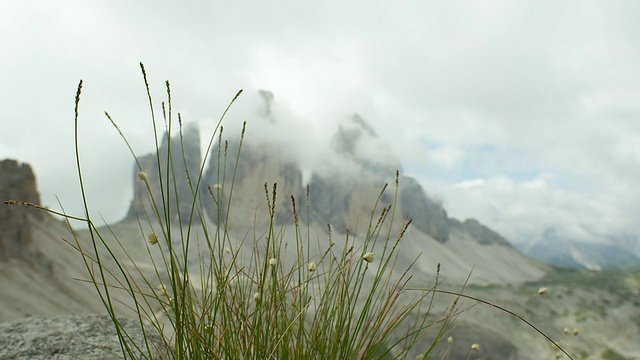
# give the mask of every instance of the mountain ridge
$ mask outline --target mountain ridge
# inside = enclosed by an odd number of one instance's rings
[[[224,141],[208,160],[198,197],[204,202],[203,207],[214,224],[218,222],[217,204],[210,199],[218,197],[224,208],[224,198],[230,194],[226,193],[233,182],[234,192],[243,194],[234,208],[244,217],[248,214],[255,215],[254,224],[261,226],[267,225],[267,215],[255,210],[266,205],[264,184],[271,186],[276,182],[279,197],[276,206],[276,220],[280,223],[293,221],[289,197],[293,197],[299,206],[305,204],[308,190],[311,221],[319,221],[323,225],[330,224],[343,233],[354,216],[370,213],[384,184],[394,183],[397,170],[399,185],[398,197],[394,198],[387,192],[381,195],[381,205],[386,206],[395,201],[402,214],[403,220],[413,219],[413,226],[442,243],[447,241],[452,227],[468,232],[482,244],[496,243],[505,246],[512,245],[500,235],[474,219],[457,220],[449,217],[442,205],[428,197],[422,187],[414,178],[403,174],[399,159],[389,154],[382,158],[367,157],[363,143],[376,143],[376,148],[388,149],[368,123],[358,115],[354,115],[346,125],[339,127],[331,141],[332,153],[325,156],[341,158],[338,164],[325,174],[313,170],[305,187],[303,181],[304,175],[301,165],[285,156],[286,149],[275,143],[256,142],[246,138],[240,150],[240,141]],[[186,165],[190,174],[198,174],[203,159],[199,151],[200,139],[196,128],[190,128],[182,148],[178,135],[169,140],[165,133],[158,153],[159,163],[154,153],[140,157],[141,170],[134,164],[134,173],[141,171],[147,174],[152,192],[156,195],[156,203],[161,203],[158,173],[158,162],[163,169],[166,165],[169,144],[178,151],[172,154],[175,169],[184,169]],[[151,211],[143,205],[147,197],[146,186],[135,176],[134,181],[134,195],[126,219],[135,218]],[[185,213],[194,197],[186,176],[181,175],[175,179],[181,192],[178,203]],[[190,160],[189,166],[185,164],[184,158]],[[238,224],[232,218],[230,225]]]

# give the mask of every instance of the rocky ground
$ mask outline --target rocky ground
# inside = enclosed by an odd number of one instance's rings
[[[0,323],[0,359],[70,359],[101,359],[105,360],[122,359],[123,352],[111,318],[93,314],[78,314],[50,317],[32,317],[4,323]],[[151,332],[146,335],[147,341],[151,343],[152,352],[143,354],[138,352],[137,358],[147,358],[162,359],[164,352],[164,343],[158,335]],[[143,335],[137,322],[129,319],[121,319],[120,322],[134,343],[141,345],[145,343]]]

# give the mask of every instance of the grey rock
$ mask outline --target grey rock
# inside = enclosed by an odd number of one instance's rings
[[[325,176],[314,174],[309,184],[310,194],[310,212],[311,220],[323,224],[329,224],[338,231],[344,233],[347,229],[353,233],[366,233],[368,222],[379,195],[384,186],[384,181],[373,177],[354,178],[335,176]],[[381,198],[374,215],[374,223],[378,218],[381,210],[392,202],[393,198],[388,188]]]
[[[211,193],[203,195],[203,202],[207,213],[212,221],[217,224],[224,220],[230,227],[256,225],[259,229],[270,224],[270,212],[265,189],[266,182],[270,204],[273,200],[273,184],[277,182],[276,201],[273,217],[275,222],[281,224],[293,221],[291,200],[292,195],[298,204],[304,204],[304,189],[302,183],[302,172],[299,166],[294,162],[289,160],[282,154],[283,148],[275,144],[253,144],[249,142],[243,143],[238,159],[238,152],[239,142],[233,141],[221,147],[212,153],[207,170],[203,179],[203,190],[211,188]],[[227,207],[230,195],[232,198],[232,208],[228,219]]]
[[[424,193],[423,189],[416,180],[410,177],[403,176],[400,180],[401,184],[399,197],[404,217],[413,219],[412,225],[441,243],[446,242],[449,238],[449,219],[447,214],[441,204],[436,202],[430,198]]]
[[[40,317],[28,318],[6,323],[0,323],[0,359],[120,359],[124,358],[114,325],[110,317],[103,315],[82,314],[51,317]],[[165,344],[159,334],[151,330],[145,335],[150,344],[151,352],[139,353],[134,358],[148,358],[150,354],[153,359],[161,359],[165,353]],[[138,322],[130,319],[118,319],[131,338],[133,342],[145,350],[143,335]]]
[[[22,256],[27,252],[32,241],[32,234],[31,221],[42,219],[45,215],[43,211],[19,205],[12,205],[8,206],[1,203],[7,200],[16,200],[40,204],[40,197],[36,187],[36,178],[29,164],[21,164],[14,160],[2,160],[0,164],[0,261]]]
[[[469,234],[478,242],[483,245],[496,244],[506,246],[511,246],[509,242],[500,235],[494,231],[478,222],[476,219],[467,219],[462,223],[452,218],[451,222],[452,226],[456,227],[465,232]]]
[[[198,128],[193,124],[185,127],[181,137],[177,135],[170,138],[166,133],[156,154],[150,154],[138,158],[138,163],[134,167],[134,175],[141,171],[145,173],[154,200],[162,217],[167,218],[163,204],[171,203],[170,217],[173,222],[179,220],[184,224],[188,223],[194,196],[193,192],[202,162],[202,158],[200,150],[200,137]],[[127,218],[134,218],[139,217],[145,220],[147,216],[154,218],[154,210],[150,202],[149,190],[144,182],[136,176],[134,180],[134,197],[128,213]],[[167,175],[167,167],[170,152],[173,169]],[[193,222],[198,222],[198,217],[194,215]]]
[[[271,123],[275,123],[275,121],[274,116],[272,111],[274,103],[274,95],[271,91],[263,90],[258,90],[258,93],[260,96],[264,101],[264,105],[263,114],[267,120]]]
[[[309,185],[310,213],[305,212],[306,196],[301,167],[293,158],[287,146],[276,142],[257,142],[245,138],[239,153],[240,142],[236,140],[228,142],[221,139],[211,152],[198,195],[199,205],[215,224],[223,223],[231,228],[256,226],[262,228],[270,224],[270,211],[268,203],[273,201],[273,184],[278,183],[273,219],[278,225],[293,221],[291,197],[298,203],[298,215],[301,220],[330,225],[338,231],[364,232],[373,208],[384,184],[390,185],[378,204],[378,211],[394,202],[393,189],[396,171],[402,172],[401,161],[392,152],[390,146],[381,139],[374,128],[358,114],[354,114],[339,126],[331,140],[329,153],[323,155],[329,165],[323,172],[311,174]],[[156,204],[162,206],[161,192],[173,204],[171,218],[174,222],[179,212],[182,222],[187,224],[194,199],[193,190],[201,164],[200,140],[197,128],[193,127],[185,129],[182,144],[178,136],[170,140],[165,134],[158,156],[154,154],[139,158],[139,165],[146,174]],[[453,228],[468,234],[482,244],[509,244],[501,236],[474,220],[462,222],[449,218],[442,204],[430,198],[414,178],[402,175],[396,206],[403,218],[394,222],[393,226],[401,226],[407,219],[413,219],[413,227],[441,243],[447,243]],[[153,215],[146,184],[136,177],[133,200],[128,217]],[[170,181],[171,190],[167,195],[165,174],[162,188],[159,173],[166,172],[168,145],[172,147],[175,178]],[[265,102],[265,116],[273,123],[271,109],[274,99],[273,93],[262,90],[258,93]],[[179,198],[175,199],[174,182]],[[186,168],[191,175],[191,181],[186,175]],[[200,220],[195,216],[195,224]],[[265,182],[268,188],[265,195]]]
[[[349,120],[341,124],[331,140],[331,146],[335,153],[351,164],[348,167],[355,173],[350,175],[362,176],[364,172],[379,178],[388,178],[393,176],[397,170],[401,170],[401,164],[400,159],[395,156],[391,150],[390,146],[381,139],[370,124],[357,114],[354,114]]]

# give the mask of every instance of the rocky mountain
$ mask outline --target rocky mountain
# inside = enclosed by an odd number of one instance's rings
[[[101,311],[101,305],[91,285],[73,279],[86,278],[86,270],[80,254],[62,240],[73,241],[73,237],[66,223],[40,210],[20,205],[6,205],[0,202],[0,322],[35,315],[52,315],[73,312]],[[0,164],[0,201],[17,200],[40,204],[40,197],[37,189],[35,176],[30,166],[15,160],[2,160]]]
[[[175,136],[170,139],[168,134],[164,135],[158,147],[157,154],[149,154],[138,158],[134,166],[134,174],[138,177],[144,174],[148,182],[134,181],[134,198],[130,206],[127,218],[139,217],[145,219],[156,215],[152,205],[155,203],[163,220],[169,215],[171,220],[189,224],[189,215],[194,195],[195,181],[198,177],[202,158],[200,151],[200,135],[197,127],[190,125],[185,127],[182,136]],[[166,209],[162,204],[169,204],[170,210]],[[153,194],[153,199],[149,198],[149,194]],[[170,163],[169,158],[170,152],[172,154]],[[177,189],[178,197],[173,189]],[[199,221],[197,217],[191,221]]]
[[[294,162],[287,159],[277,145],[261,143],[253,145],[244,143],[241,149],[238,141],[225,142],[224,148],[219,149],[223,156],[218,157],[219,152],[215,151],[209,161],[209,165],[204,175],[202,191],[207,193],[202,196],[205,210],[210,219],[217,224],[224,222],[231,228],[254,226],[261,230],[269,226],[269,210],[266,191],[273,197],[273,184],[277,183],[276,203],[274,217],[277,223],[289,223],[293,221],[292,208],[290,197],[294,196],[299,201],[303,200],[304,187],[302,183],[302,173],[300,167]],[[228,201],[232,196],[233,202]]]
[[[640,257],[637,256],[637,251],[624,245],[620,239],[609,239],[605,238],[600,242],[578,242],[564,237],[553,229],[547,229],[542,234],[540,238],[527,244],[520,244],[519,248],[528,255],[534,258],[539,259],[553,265],[563,267],[594,270],[600,270],[610,268],[622,268],[635,265],[640,264]],[[628,241],[631,245],[635,242]]]
[[[360,115],[354,115],[337,130],[331,141],[332,153],[325,156],[334,159],[335,167],[326,173],[313,173],[309,182],[310,212],[311,220],[323,224],[330,224],[339,231],[355,230],[355,221],[369,215],[385,182],[391,186],[382,196],[379,208],[390,205],[394,200],[404,220],[413,219],[413,226],[440,243],[446,243],[452,228],[468,233],[480,244],[495,244],[510,246],[504,238],[472,219],[461,221],[450,218],[442,205],[428,197],[419,183],[413,177],[402,175],[400,160],[393,156],[389,146],[381,141],[373,128]],[[290,197],[293,196],[303,207],[306,200],[306,191],[301,166],[285,155],[285,149],[277,144],[255,143],[246,138],[240,150],[238,140],[220,143],[217,151],[213,152],[204,175],[199,195],[206,213],[214,223],[227,220],[228,200],[233,185],[234,197],[232,214],[241,214],[229,219],[229,226],[254,224],[260,228],[268,224],[268,210],[265,189],[266,182],[270,197],[273,184],[277,182],[276,223],[293,222]],[[200,142],[197,128],[191,127],[184,135],[183,148],[178,135],[169,140],[165,134],[159,150],[159,158],[154,154],[142,156],[134,167],[136,173],[141,170],[146,174],[156,204],[162,204],[162,192],[174,204],[171,218],[175,220],[179,216],[186,222],[193,196],[193,189],[201,165]],[[174,201],[175,193],[160,190],[158,162],[163,173],[166,167],[169,142],[176,151],[172,156],[174,169],[188,169],[191,179],[184,174],[170,179],[170,187],[174,180],[178,186],[178,199]],[[146,184],[134,178],[134,196],[127,218],[144,217],[150,213]],[[392,195],[397,170],[400,174],[399,181],[401,185],[397,200]]]
[[[33,247],[33,235],[32,222],[43,220],[42,212],[22,206],[0,206],[0,262],[13,258],[31,254],[35,251]],[[30,166],[26,164],[21,164],[14,160],[7,159],[0,162],[0,200],[16,199],[37,204],[40,204],[40,197],[37,191],[35,176]]]
[[[299,163],[288,153],[292,150],[282,144],[249,137],[244,138],[240,149],[240,141],[220,139],[207,162],[197,195],[201,203],[199,209],[211,222],[236,231],[260,232],[269,227],[274,183],[277,187],[273,218],[276,226],[293,225],[292,198],[296,201],[300,222],[312,224],[321,232],[326,232],[328,223],[337,234],[349,233],[361,236],[366,234],[372,211],[377,203],[374,224],[384,207],[392,206],[395,218],[391,229],[396,235],[408,219],[412,220],[404,255],[408,264],[419,252],[424,252],[424,260],[418,264],[429,274],[434,274],[438,262],[445,260],[454,265],[446,274],[452,279],[463,282],[473,270],[473,281],[488,283],[521,282],[538,279],[548,271],[545,266],[524,256],[498,234],[473,219],[461,221],[449,217],[442,205],[429,197],[416,179],[403,174],[400,161],[366,121],[358,115],[352,115],[336,130],[323,157],[327,163],[322,170],[303,175],[304,164]],[[179,135],[170,139],[165,135],[158,156],[152,154],[139,158],[140,167],[145,174],[156,204],[162,203],[158,164],[164,170],[167,162],[168,147],[171,146],[174,169],[181,169],[180,174],[169,178],[177,183],[177,200],[174,189],[163,195],[172,202],[170,217],[175,221],[188,222],[200,167],[199,136],[196,127],[183,134],[182,147]],[[145,219],[152,214],[146,184],[136,176],[134,197],[126,220]],[[272,126],[277,120],[270,112],[262,126]],[[398,172],[398,194],[394,194]],[[388,183],[386,191],[380,196],[381,189]],[[136,174],[139,170],[137,163],[134,167]],[[190,175],[185,175],[185,167]]]

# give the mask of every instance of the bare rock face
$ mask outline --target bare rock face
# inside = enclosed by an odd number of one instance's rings
[[[212,151],[197,195],[199,203],[210,220],[217,224],[223,223],[231,228],[252,228],[263,229],[269,226],[272,211],[275,224],[291,223],[293,219],[291,196],[296,200],[299,219],[324,225],[329,224],[339,232],[366,233],[374,208],[373,219],[374,226],[383,208],[392,205],[394,212],[393,230],[397,232],[410,218],[414,228],[440,243],[449,242],[452,229],[466,233],[481,244],[509,245],[505,239],[475,220],[458,221],[449,217],[442,205],[428,196],[421,185],[412,177],[400,175],[398,195],[394,195],[396,173],[402,174],[401,162],[366,120],[356,114],[341,124],[330,141],[330,151],[324,155],[327,165],[324,171],[312,173],[309,182],[309,212],[305,212],[306,194],[301,167],[287,151],[292,151],[285,144],[244,140],[239,152],[240,141],[221,141]],[[188,222],[194,196],[193,190],[201,164],[199,131],[192,127],[185,131],[182,143],[179,138],[164,138],[158,156],[154,154],[139,158],[139,164],[146,176],[156,204],[162,208],[162,192],[171,204],[171,219],[176,222],[178,212],[183,223]],[[135,198],[130,208],[129,217],[153,216],[146,183],[135,178]],[[272,112],[273,93],[261,91],[266,107],[264,116],[270,124],[276,121]],[[170,145],[175,178],[170,178],[170,190],[167,194],[167,174],[163,176],[162,185],[158,174],[165,172]],[[277,182],[276,202],[273,207],[273,186]],[[385,182],[389,186],[381,195]],[[185,168],[191,175],[191,180],[186,174]],[[163,217],[165,209],[159,208]]]
[[[155,212],[152,206],[152,197],[163,220],[167,217],[165,204],[169,204],[170,209],[169,214],[171,221],[180,221],[188,224],[194,195],[193,188],[195,188],[202,161],[200,150],[200,137],[198,128],[194,126],[187,126],[184,131],[181,139],[179,135],[170,139],[166,133],[162,141],[157,155],[151,154],[140,157],[138,161],[140,170],[137,163],[134,167],[134,173],[144,172],[151,191],[151,196],[144,181],[137,176],[134,180],[134,197],[128,213],[127,218],[139,217],[145,220],[147,215],[154,220]],[[174,169],[167,172],[169,154],[171,154],[170,166]],[[198,217],[194,216],[192,221],[198,223]]]
[[[354,115],[338,129],[331,142],[336,157],[341,158],[339,162],[342,166],[333,174],[314,175],[310,185],[311,207],[316,217],[331,224],[342,232],[348,228],[354,232],[354,224],[358,223],[358,231],[366,230],[371,212],[385,183],[389,186],[378,202],[378,209],[394,204],[403,218],[394,220],[394,227],[402,226],[407,219],[413,219],[412,225],[443,244],[449,237],[449,219],[442,205],[429,198],[415,179],[401,175],[398,199],[393,196],[396,170],[402,172],[400,160],[392,154],[390,147],[380,139],[374,129],[360,116]]]
[[[415,179],[408,177],[402,177],[401,182],[399,199],[404,217],[413,219],[412,225],[439,242],[444,243],[449,239],[449,219],[442,205],[427,197],[422,188]]]
[[[342,162],[347,162],[348,169],[341,169],[361,173],[365,173],[380,178],[386,178],[391,177],[395,174],[396,170],[401,170],[401,162],[393,153],[389,145],[380,139],[373,127],[360,116],[355,114],[345,122],[341,124],[331,140],[331,146],[335,153],[342,158]]]
[[[384,181],[372,178],[364,178],[354,181],[354,179],[313,175],[309,186],[310,192],[310,208],[312,220],[324,224],[329,224],[340,232],[350,231],[357,233],[366,233],[371,215],[379,195],[384,185]],[[374,215],[374,222],[378,220],[382,208],[388,205],[392,199],[388,190],[382,197]]]
[[[509,242],[500,235],[489,228],[485,226],[480,223],[475,219],[468,219],[463,222],[459,222],[459,221],[451,218],[451,225],[468,233],[479,243],[483,245],[489,245],[494,244],[506,246],[511,246]]]
[[[0,207],[0,261],[19,256],[27,251],[32,241],[31,221],[44,218],[44,213],[35,209],[17,205],[8,206],[2,203]],[[25,201],[40,204],[40,198],[36,186],[36,178],[30,166],[26,164],[21,164],[14,160],[2,160],[0,164],[0,201],[11,200]]]
[[[330,224],[339,231],[343,232],[347,229],[353,232],[366,232],[373,208],[385,183],[392,183],[397,170],[401,168],[400,160],[394,156],[388,145],[381,140],[371,125],[356,113],[345,122],[341,124],[331,140],[331,147],[332,153],[326,155],[328,162],[334,162],[332,170],[319,174],[313,174],[309,185],[310,189],[310,197],[311,217],[316,221]],[[388,190],[383,194],[375,215],[375,222],[381,210],[392,202],[393,198]]]
[[[212,156],[204,178],[204,185],[203,190],[211,189],[211,193],[203,195],[206,212],[215,223],[225,222],[229,227],[246,226],[264,228],[269,226],[270,214],[269,205],[273,205],[273,184],[277,183],[275,206],[273,210],[274,221],[281,224],[293,221],[291,196],[300,204],[303,197],[302,172],[296,163],[286,160],[282,153],[283,149],[276,144],[243,144],[238,158],[239,142],[233,142],[219,149],[221,153],[218,161],[217,150]],[[231,197],[231,209],[227,208]],[[265,192],[265,182],[268,186]]]

